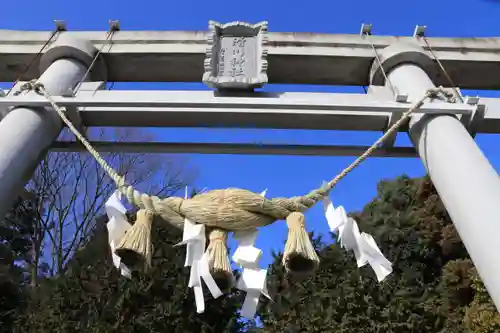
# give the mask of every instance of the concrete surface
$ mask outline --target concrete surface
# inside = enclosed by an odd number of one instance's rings
[[[370,43],[380,50],[396,42],[401,41],[425,46],[424,42],[411,37],[372,36],[300,33],[274,33],[269,33],[268,54],[269,67],[268,71],[269,83],[357,85],[369,85],[369,71],[375,56]],[[103,49],[103,56],[109,70],[109,81],[146,82],[201,82],[204,69],[205,52],[208,45],[206,41],[207,31],[118,31],[113,38],[113,46],[106,45]],[[443,63],[456,85],[464,89],[500,89],[500,38],[427,38],[437,56]],[[39,51],[52,32],[0,30],[0,81],[14,81],[22,71],[24,67]],[[92,32],[77,31],[63,33],[90,40],[99,48],[104,41],[107,32]],[[436,85],[450,85],[436,67],[430,74]],[[39,76],[36,63],[21,80],[28,80]],[[96,76],[94,80],[105,80]]]

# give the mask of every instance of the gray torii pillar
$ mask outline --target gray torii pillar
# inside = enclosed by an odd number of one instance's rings
[[[420,115],[413,115],[409,127],[409,134],[463,242],[497,308],[500,308],[500,177],[457,117],[452,115]],[[401,94],[407,94],[410,101],[414,102],[420,99],[427,89],[436,87],[427,74],[436,65],[433,61],[418,44],[402,44],[398,43],[383,50],[380,54],[382,65],[392,86]],[[380,66],[375,61],[371,71],[371,82],[375,85],[385,85],[390,88],[389,82],[385,82]]]
[[[62,123],[58,115],[50,108],[17,107],[10,111],[0,122],[0,217],[4,217],[11,207],[15,198],[21,191],[24,185],[61,131]],[[63,32],[54,43],[42,56],[40,62],[40,70],[42,74],[39,79],[51,95],[68,95],[71,91],[84,76],[97,50],[90,42],[72,37]],[[35,92],[29,92],[26,94],[35,94]]]

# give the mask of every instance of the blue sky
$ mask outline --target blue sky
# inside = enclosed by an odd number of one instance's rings
[[[373,34],[411,36],[415,25],[427,25],[427,35],[443,37],[477,37],[500,36],[500,26],[497,22],[500,15],[500,1],[474,0],[437,1],[423,0],[418,2],[386,1],[342,1],[322,0],[296,1],[290,0],[214,1],[187,0],[174,2],[164,1],[98,1],[26,0],[22,2],[5,1],[0,12],[0,29],[37,30],[53,30],[53,19],[65,19],[69,30],[108,30],[108,19],[120,19],[122,30],[206,30],[208,21],[212,19],[222,22],[238,20],[254,23],[263,20],[269,21],[269,31],[281,32],[359,33],[361,23],[373,23]],[[231,187],[240,187],[259,192],[267,188],[269,196],[291,196],[303,194],[332,178],[352,161],[355,157],[286,157],[222,155],[189,155],[192,164],[199,169],[196,187],[212,189]],[[168,129],[156,132],[163,141],[251,142],[309,144],[371,144],[381,134],[325,131],[281,131],[261,130]],[[374,197],[377,183],[382,179],[393,178],[404,173],[414,177],[425,174],[419,159],[391,159],[373,158],[365,162],[341,182],[331,195],[334,204],[345,206],[348,211],[359,210]],[[270,248],[282,250],[287,233],[284,221],[262,229],[257,243],[266,253],[262,265],[270,262]],[[500,136],[479,135],[476,140],[496,169],[500,170],[500,155],[497,148],[500,144]],[[332,87],[269,85],[265,90],[282,91],[362,92],[362,87]],[[113,89],[206,89],[202,84],[124,84],[116,83]],[[327,233],[327,224],[319,205],[307,213],[308,229],[320,233]],[[500,97],[496,92],[464,92],[491,97]],[[406,145],[410,144],[405,134],[400,134],[397,144]]]

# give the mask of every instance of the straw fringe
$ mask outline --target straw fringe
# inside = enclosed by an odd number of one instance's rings
[[[288,238],[285,247],[282,263],[285,267],[288,273],[295,276],[306,276],[315,271],[319,264],[319,258],[312,244],[309,236],[305,228],[305,216],[301,213],[294,212],[290,214],[286,219],[289,231],[288,234]]]
[[[151,240],[151,233],[154,214],[150,211],[142,209],[138,211],[136,221],[122,239],[116,249],[115,253],[120,256],[124,264],[131,269],[145,271],[147,271],[151,266],[153,247]]]
[[[228,234],[225,230],[215,228],[209,231],[209,244],[207,248],[209,265],[211,274],[221,291],[227,291],[231,289],[234,281],[234,278],[232,273],[231,264],[228,255],[228,251],[226,245]]]

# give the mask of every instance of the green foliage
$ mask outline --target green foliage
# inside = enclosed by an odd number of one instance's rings
[[[318,248],[322,264],[315,275],[303,281],[293,281],[286,277],[277,255],[273,265],[269,289],[276,302],[264,302],[260,308],[260,313],[266,332],[336,332],[349,333],[388,332],[392,333],[425,332],[453,333],[468,332],[500,332],[499,315],[474,272],[472,263],[443,205],[429,179],[412,179],[403,176],[393,181],[383,181],[379,184],[377,197],[360,212],[352,215],[360,224],[360,229],[373,235],[381,250],[392,263],[394,271],[386,280],[379,284],[369,266],[358,269],[353,255],[335,245]]]
[[[197,315],[192,289],[188,289],[189,268],[184,267],[184,248],[171,247],[182,237],[180,231],[170,227],[161,226],[161,222],[155,221],[153,269],[146,275],[134,275],[131,280],[121,277],[112,264],[105,225],[101,223],[90,242],[78,251],[69,265],[66,274],[59,278],[43,281],[36,295],[32,300],[30,310],[18,320],[17,332],[43,333],[48,332],[93,332],[147,333],[162,332],[239,332],[242,326],[236,313],[241,301],[240,295],[236,294],[214,300],[206,292],[206,313]]]
[[[493,333],[500,332],[500,316],[487,292],[487,290],[477,274],[477,272],[474,268],[472,276],[473,281],[472,286],[475,292],[474,298],[472,302],[467,308],[465,316],[465,324],[469,332],[480,333]]]
[[[0,302],[0,331],[20,333],[71,332],[101,333],[116,332],[131,333],[152,332],[249,332],[272,333],[280,332],[405,333],[487,333],[500,332],[500,317],[476,271],[436,191],[428,178],[412,179],[404,176],[392,181],[380,181],[376,197],[360,212],[353,214],[361,229],[373,235],[385,255],[393,264],[393,273],[383,283],[378,283],[370,267],[357,268],[354,255],[335,244],[325,244],[320,237],[313,237],[313,243],[321,258],[321,264],[315,275],[300,281],[294,281],[286,275],[281,263],[281,254],[274,254],[275,260],[270,269],[269,289],[273,302],[261,297],[258,311],[264,326],[258,328],[242,323],[237,313],[244,295],[237,291],[214,301],[206,292],[206,313],[197,315],[192,290],[188,289],[189,268],[184,267],[184,249],[172,246],[182,237],[180,232],[155,220],[153,269],[146,275],[134,275],[131,280],[121,277],[112,264],[104,221],[98,222],[92,237],[76,251],[63,276],[39,279],[39,286],[26,293],[26,275],[19,261],[29,261],[29,235],[32,216],[29,209],[23,212],[14,210],[10,218],[0,223],[0,280],[2,291]]]
[[[32,233],[33,226],[33,222],[36,217],[36,212],[30,201],[18,197],[13,207],[4,219],[0,221],[0,325],[0,332],[12,332],[13,327],[16,316],[23,306],[25,295],[25,285],[27,281],[27,270],[26,265],[30,258],[31,241],[30,237]]]

